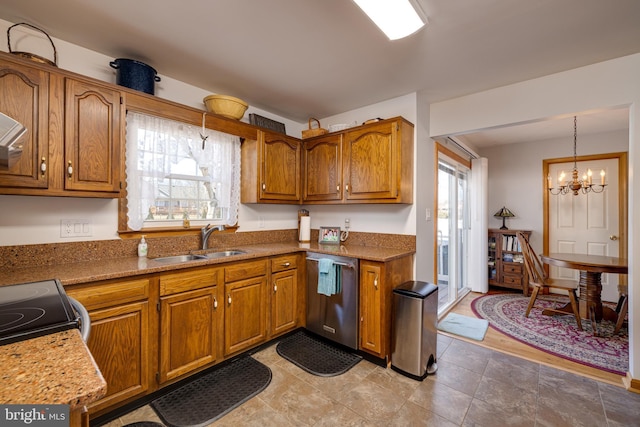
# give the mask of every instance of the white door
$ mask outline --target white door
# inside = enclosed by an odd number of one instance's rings
[[[600,171],[604,169],[607,185],[604,192],[573,195],[571,192],[564,195],[549,195],[549,252],[574,253],[609,256],[619,256],[619,211],[618,158],[578,162],[577,166],[581,174],[589,168],[593,171],[593,184],[600,184]],[[602,274],[602,300],[607,301],[618,301],[618,274]],[[549,173],[555,184],[559,175],[563,170],[568,177],[573,169],[573,163],[558,163],[549,165]],[[550,277],[577,279],[579,273],[575,270],[560,268],[551,266]]]

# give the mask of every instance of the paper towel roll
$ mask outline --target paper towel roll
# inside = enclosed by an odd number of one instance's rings
[[[300,217],[299,241],[300,242],[305,243],[310,242],[310,218],[311,217],[307,216]]]

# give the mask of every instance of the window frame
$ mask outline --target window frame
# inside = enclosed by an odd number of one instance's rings
[[[170,101],[139,93],[127,92],[123,101],[127,105],[122,110],[121,123],[126,123],[126,115],[128,111],[151,115],[166,119],[178,121],[195,126],[201,126],[203,118],[205,118],[205,126],[209,129],[240,137],[241,144],[246,140],[257,140],[258,127],[236,120],[226,118],[191,107],[186,106]],[[127,224],[128,203],[127,198],[128,194],[126,180],[122,179],[121,184],[121,195],[118,200],[118,235],[122,238],[138,238],[143,234],[156,237],[194,235],[199,235],[201,226],[206,225],[206,220],[190,221],[189,227],[180,226],[145,228],[136,231],[129,228]],[[122,175],[124,178],[125,151],[124,148],[121,152]],[[234,232],[239,228],[237,224],[233,226],[226,226],[225,232]],[[121,140],[126,142],[126,126],[121,127]]]

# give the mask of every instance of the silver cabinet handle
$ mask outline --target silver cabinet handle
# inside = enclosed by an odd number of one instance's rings
[[[40,167],[41,172],[42,176],[44,176],[46,172],[47,168],[46,159],[45,157],[42,157]]]
[[[291,265],[290,262],[286,262],[281,265],[284,267],[289,267]]]
[[[374,284],[374,287],[377,291],[378,287],[378,276],[376,273],[376,276],[375,276],[373,284]]]
[[[70,160],[69,159],[68,164],[67,171],[69,179],[70,178],[72,178],[73,172],[72,161]]]
[[[274,285],[274,289],[273,287],[275,293],[276,291],[277,293],[277,285]]]
[[[264,183],[262,183],[262,190],[265,191],[266,191],[266,184]]]
[[[214,297],[213,307],[215,311],[216,308],[217,310],[218,305],[217,298]]]
[[[232,301],[230,294],[228,294],[228,305],[231,305]]]

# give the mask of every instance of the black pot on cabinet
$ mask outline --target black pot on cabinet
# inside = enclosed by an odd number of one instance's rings
[[[117,70],[116,77],[116,84],[153,95],[154,95],[155,87],[155,83],[161,80],[154,68],[142,62],[130,59],[120,58],[110,62],[110,66]]]

